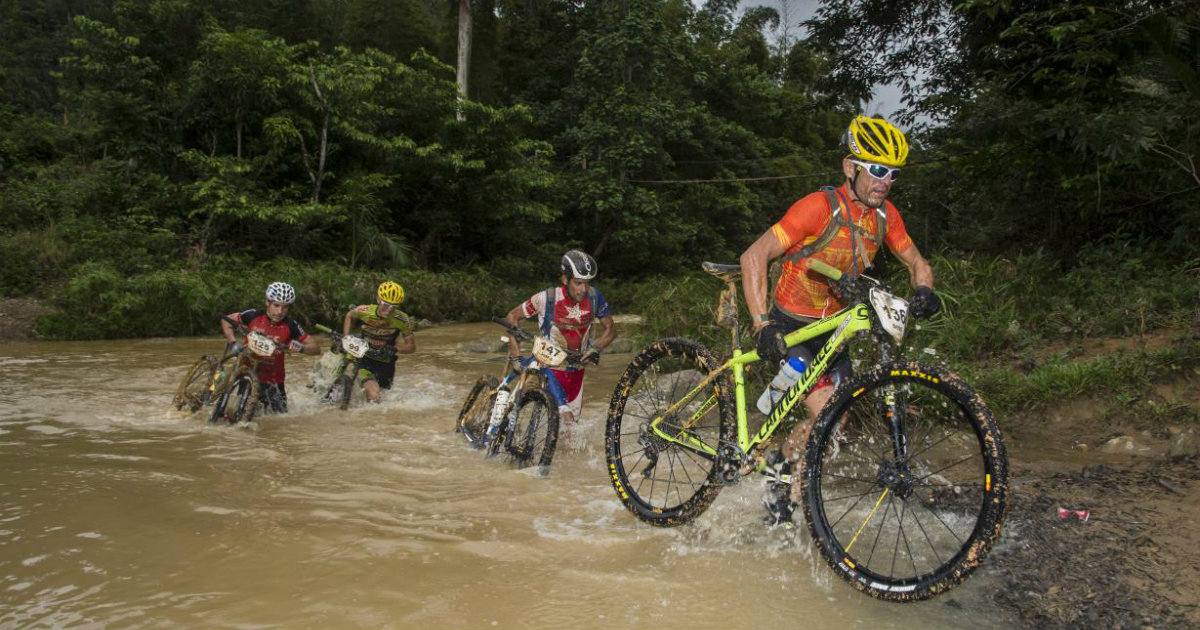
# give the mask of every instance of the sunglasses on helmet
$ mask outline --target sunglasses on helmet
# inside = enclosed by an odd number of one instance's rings
[[[860,167],[871,175],[873,178],[882,180],[886,178],[895,181],[899,175],[901,168],[892,168],[882,165],[863,162],[855,160],[851,160],[852,163]]]

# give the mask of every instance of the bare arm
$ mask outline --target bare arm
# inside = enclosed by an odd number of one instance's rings
[[[505,319],[514,326],[519,326],[520,322],[524,317],[523,305],[518,305],[507,314]],[[520,353],[520,348],[519,343],[511,334],[509,337],[509,357],[517,357]]]
[[[234,329],[225,319],[220,319],[220,325],[224,336],[228,342],[232,343],[236,341],[236,337]],[[240,313],[235,312],[227,315],[228,318],[239,322]]]
[[[415,334],[409,333],[411,334],[398,336],[395,345],[396,350],[398,354],[408,354],[416,352]]]
[[[926,286],[933,290],[934,286],[934,278],[932,268],[928,262],[921,254],[915,244],[902,253],[896,254],[897,258],[906,266],[909,272],[912,285],[914,287]]]
[[[352,308],[347,313],[344,319],[343,328],[343,335],[349,335],[351,332],[354,320],[354,315],[356,309]]]
[[[743,252],[740,259],[743,283],[743,289],[748,309],[755,331],[765,326],[767,322],[761,320],[761,315],[768,313],[767,288],[767,270],[770,262],[784,253],[784,249],[772,231],[768,230]]]
[[[305,354],[315,355],[320,353],[320,349],[316,340],[312,335],[309,335],[307,339],[302,343],[301,352]]]
[[[617,334],[612,315],[607,316],[599,319],[599,321],[604,330],[600,337],[592,345],[599,350],[606,348],[616,338]]]

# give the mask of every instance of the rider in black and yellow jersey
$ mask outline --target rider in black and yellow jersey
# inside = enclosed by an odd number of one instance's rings
[[[410,317],[397,308],[406,297],[403,289],[397,282],[387,281],[378,286],[376,304],[359,306],[348,311],[344,319],[343,334],[350,335],[356,326],[361,327],[362,335],[368,342],[370,349],[360,362],[359,377],[368,402],[380,402],[380,389],[390,389],[395,369],[396,355],[413,353],[416,349],[414,333],[415,327]]]

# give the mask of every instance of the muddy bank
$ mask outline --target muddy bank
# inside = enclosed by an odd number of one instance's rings
[[[34,325],[37,317],[54,310],[36,300],[29,298],[6,298],[0,300],[0,342],[27,341],[37,339]]]
[[[1045,466],[1017,466],[1007,529],[1013,541],[989,559],[1004,577],[996,599],[1014,610],[1027,628],[1110,628],[1119,629],[1200,627],[1200,530],[1195,519],[1200,512],[1200,460],[1193,456],[1174,460],[1131,461],[1124,465],[1098,464],[1060,472]],[[1077,514],[1058,515],[1058,508],[1088,511],[1084,520]]]

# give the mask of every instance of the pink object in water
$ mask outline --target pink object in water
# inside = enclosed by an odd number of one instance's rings
[[[1062,507],[1058,507],[1057,512],[1059,520],[1064,520],[1073,515],[1077,517],[1082,522],[1087,522],[1090,517],[1090,510],[1069,510]]]

